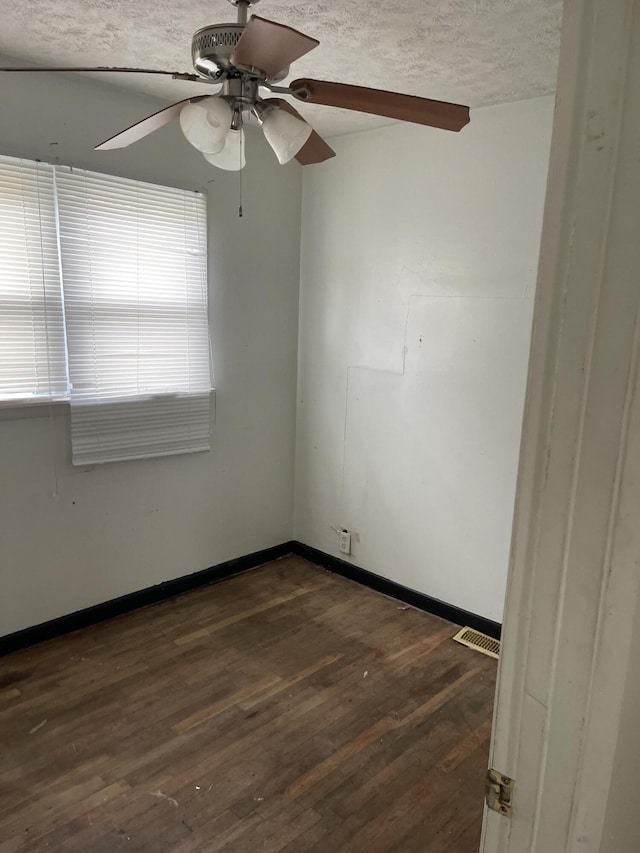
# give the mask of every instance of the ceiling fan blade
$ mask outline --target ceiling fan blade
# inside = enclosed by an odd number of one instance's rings
[[[319,163],[336,156],[333,150],[315,130],[314,130],[305,144],[294,158],[302,165],[309,165]],[[306,121],[287,101],[277,98],[266,99],[266,102],[282,109],[302,121]]]
[[[338,83],[320,81],[304,78],[295,81],[289,85],[293,95],[301,101],[353,110],[453,131],[460,131],[469,121],[469,107],[461,105],[379,90]]]
[[[231,62],[236,66],[256,68],[263,72],[267,78],[270,78],[318,45],[319,41],[287,26],[252,15],[241,36],[231,57]]]
[[[108,150],[126,147],[141,139],[174,120],[177,119],[183,107],[189,103],[195,103],[211,96],[197,96],[179,101],[145,118],[96,146],[94,150]]]
[[[146,69],[123,67],[21,67],[1,67],[0,72],[96,72],[141,73],[148,74],[167,75],[176,79],[180,79],[194,81],[209,82],[201,76],[191,73],[175,72],[162,70]]]

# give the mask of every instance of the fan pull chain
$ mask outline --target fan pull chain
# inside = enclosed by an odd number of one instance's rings
[[[239,203],[238,214],[239,218],[243,218],[242,197],[242,164],[244,140],[244,134],[242,130],[239,132],[241,133],[239,151],[239,166],[240,164],[239,173]]]

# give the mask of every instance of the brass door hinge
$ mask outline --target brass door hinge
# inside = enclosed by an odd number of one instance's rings
[[[485,793],[487,806],[493,810],[507,817],[511,817],[512,813],[512,800],[514,780],[504,775],[492,768],[490,768],[487,773],[485,785]]]

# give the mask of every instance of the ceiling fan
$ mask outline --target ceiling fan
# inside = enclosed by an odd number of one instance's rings
[[[177,118],[186,138],[216,167],[234,171],[244,168],[243,115],[253,113],[261,124],[265,137],[282,165],[294,158],[303,165],[323,162],[336,154],[290,104],[281,97],[261,97],[260,90],[265,89],[276,96],[289,95],[304,103],[332,106],[458,132],[469,122],[469,107],[461,105],[368,88],[304,78],[295,80],[287,87],[276,85],[289,75],[289,65],[319,45],[317,40],[287,26],[253,15],[247,21],[248,9],[260,0],[229,0],[237,9],[237,22],[206,26],[195,33],[192,40],[192,56],[195,74],[146,69],[105,67],[87,68],[0,68],[9,72],[112,72],[168,75],[175,79],[222,85],[215,94],[190,97],[154,113],[96,146],[96,151],[127,147]]]

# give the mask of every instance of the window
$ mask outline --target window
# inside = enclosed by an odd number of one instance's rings
[[[210,397],[211,385],[206,276],[206,207],[203,195],[74,169],[0,158],[0,245],[16,257],[0,276],[0,324],[12,333],[1,345],[0,398],[6,401],[47,396],[70,399],[73,463],[82,464],[206,450],[210,445]]]

